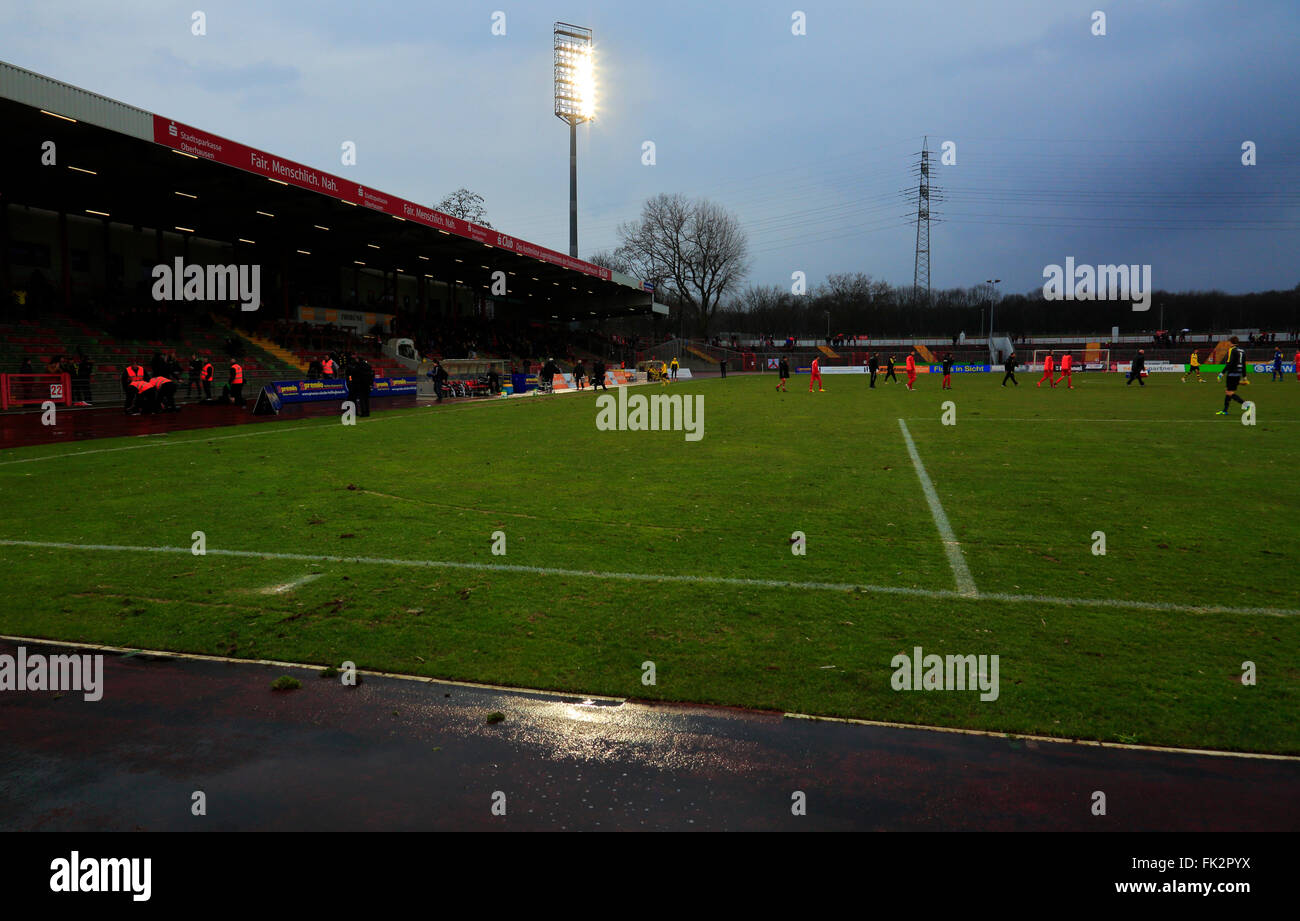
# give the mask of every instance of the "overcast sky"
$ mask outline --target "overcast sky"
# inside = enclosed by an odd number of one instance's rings
[[[816,283],[832,272],[863,271],[894,283],[911,284],[915,233],[903,196],[924,135],[935,153],[934,184],[946,192],[932,235],[932,285],[963,286],[1000,276],[1004,292],[1038,288],[1050,263],[1151,263],[1154,286],[1170,290],[1216,287],[1234,293],[1300,284],[1299,4],[1294,0],[978,0],[863,2],[664,0],[593,2],[373,0],[363,3],[222,0],[0,3],[0,59],[412,200],[431,204],[462,184],[483,195],[495,228],[567,253],[568,128],[552,114],[551,28],[556,19],[589,26],[595,33],[600,98],[596,123],[579,129],[579,255],[617,245],[616,227],[659,191],[709,197],[737,213],[750,238],[752,283],[790,285],[794,270]],[[340,144],[357,142],[357,166],[340,165]],[[1242,142],[1256,143],[1258,166],[1242,166]],[[944,141],[956,144],[956,165],[937,164]],[[206,13],[207,35],[191,34],[193,10]],[[642,165],[644,141],[655,143],[657,164]],[[1106,13],[1105,36],[1092,35],[1096,9]],[[491,34],[495,11],[505,13],[505,36]],[[805,14],[806,35],[791,32],[794,12]]]

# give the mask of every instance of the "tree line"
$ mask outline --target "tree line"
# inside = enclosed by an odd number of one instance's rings
[[[949,337],[964,332],[968,337],[983,336],[989,329],[991,307],[995,333],[1017,335],[1034,334],[1107,333],[1114,326],[1124,335],[1185,329],[1213,331],[1248,328],[1289,334],[1300,328],[1300,284],[1295,289],[1234,295],[1216,291],[1171,292],[1155,291],[1148,311],[1134,311],[1129,301],[1048,301],[1040,289],[1023,294],[997,295],[989,285],[933,290],[929,299],[909,286],[895,286],[862,273],[833,274],[801,296],[778,286],[748,286],[716,313],[714,332],[825,338],[829,320],[830,335],[889,337]]]
[[[775,337],[824,338],[828,336],[921,337],[981,336],[991,328],[998,334],[1104,333],[1117,326],[1122,334],[1189,329],[1214,331],[1247,328],[1289,334],[1300,329],[1300,284],[1292,289],[1232,295],[1219,291],[1153,292],[1149,309],[1135,312],[1130,301],[1046,300],[1041,288],[1022,294],[1002,294],[987,284],[925,292],[889,283],[860,272],[832,274],[823,282],[804,288],[744,284],[750,266],[748,239],[737,216],[712,201],[661,193],[645,201],[639,217],[618,226],[619,246],[590,256],[589,261],[654,284],[656,300],[673,308],[668,330],[698,337],[732,333]],[[442,209],[462,216],[468,212],[487,226],[481,198],[462,189],[439,204]]]

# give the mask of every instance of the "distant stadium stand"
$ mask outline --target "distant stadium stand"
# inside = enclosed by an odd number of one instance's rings
[[[220,324],[205,328],[190,320],[180,321],[177,336],[154,339],[120,338],[83,320],[62,314],[47,312],[38,319],[24,319],[0,324],[0,369],[12,373],[19,372],[24,359],[30,359],[34,371],[44,371],[48,362],[56,356],[74,359],[80,351],[90,358],[94,366],[91,378],[91,400],[95,403],[120,403],[122,399],[120,376],[126,365],[137,362],[148,367],[154,352],[174,353],[183,370],[179,380],[179,397],[184,398],[189,358],[192,353],[215,364],[214,389],[218,391],[226,379],[229,356],[225,347],[230,332]],[[247,381],[246,392],[252,392],[267,381],[300,376],[300,370],[249,344],[242,359]]]

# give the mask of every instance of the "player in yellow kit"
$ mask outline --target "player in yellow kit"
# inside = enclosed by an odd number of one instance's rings
[[[1200,364],[1197,351],[1193,350],[1190,355],[1188,371],[1182,376],[1182,382],[1186,382],[1189,374],[1194,374],[1198,382],[1204,383],[1205,381],[1201,374],[1200,368]]]

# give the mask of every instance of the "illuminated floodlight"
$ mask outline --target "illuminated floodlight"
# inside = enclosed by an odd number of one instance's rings
[[[578,255],[577,232],[577,124],[594,120],[596,113],[596,77],[591,29],[562,22],[556,22],[553,33],[554,69],[554,114],[569,125],[570,138],[570,255],[575,259]]]
[[[554,111],[557,117],[573,124],[594,119],[596,112],[596,82],[591,29],[558,22],[554,26]]]

